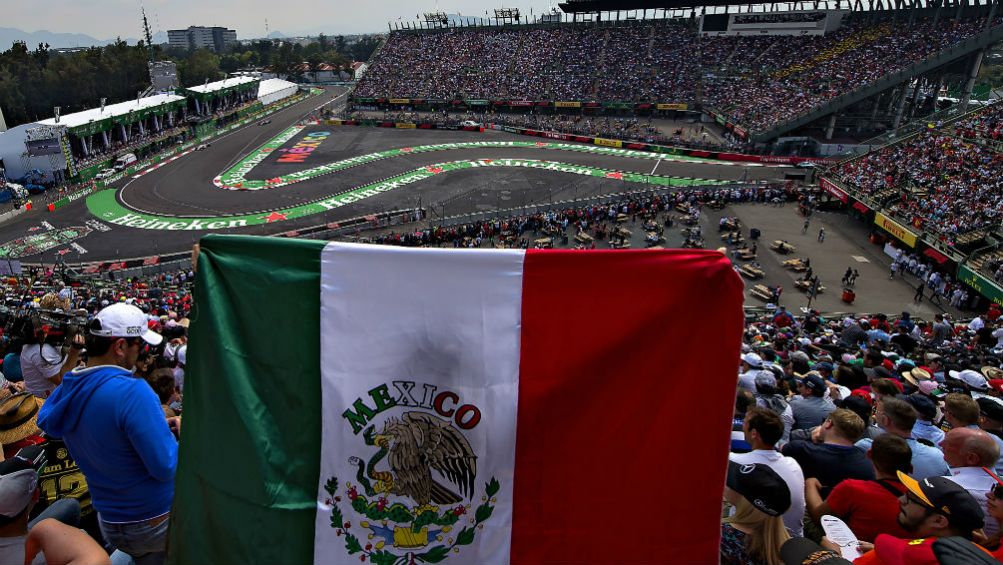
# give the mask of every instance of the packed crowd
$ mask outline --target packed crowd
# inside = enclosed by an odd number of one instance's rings
[[[1003,215],[1003,178],[999,173],[1003,160],[1003,154],[982,141],[993,140],[998,133],[1002,104],[996,104],[955,124],[950,130],[933,127],[901,143],[886,147],[840,165],[833,171],[836,176],[865,194],[882,196],[886,210],[909,224],[941,235],[949,244],[957,239],[957,235],[981,229],[995,229]]]
[[[994,563],[1003,558],[999,543],[1003,513],[1003,456],[1003,310],[995,306],[965,324],[937,314],[934,320],[915,320],[906,312],[896,319],[882,314],[827,318],[815,311],[796,317],[781,306],[746,324],[739,370],[731,459],[725,497],[732,508],[722,520],[721,563],[775,565],[794,562],[780,556],[796,552],[792,547],[811,548],[820,563],[849,563],[825,555],[815,541],[839,554],[851,548],[863,554],[854,564],[940,563],[937,542],[947,538],[973,553],[954,563]],[[832,517],[842,520],[860,543],[842,549],[825,538]]]
[[[113,282],[98,280],[65,284],[59,273],[37,270],[0,281],[4,297],[0,390],[0,441],[3,449],[0,466],[0,563],[89,563],[144,564],[163,562],[176,463],[187,347],[187,332],[194,275],[191,270]]]
[[[712,48],[710,59],[704,59],[712,76],[704,86],[705,104],[726,114],[738,123],[754,131],[762,131],[791,117],[806,113],[840,95],[851,92],[884,76],[923,60],[977,33],[984,24],[983,20],[941,21],[935,26],[930,19],[911,26],[852,23],[824,36],[731,38],[722,43],[734,43],[734,50],[724,58]],[[724,67],[716,70],[713,65],[722,66],[720,61],[728,61]]]
[[[699,103],[721,112],[750,131],[762,131],[811,110],[832,99],[931,56],[978,33],[986,22],[977,19],[941,21],[924,20],[908,26],[852,22],[825,36],[784,36],[700,37],[694,29],[677,23],[645,23],[599,28],[566,26],[536,29],[468,29],[392,35],[369,70],[356,86],[355,97],[454,99],[588,100]]]
[[[748,318],[736,378],[737,389],[720,550],[722,563],[778,565],[793,562],[781,557],[799,551],[842,551],[827,538],[822,524],[839,517],[857,537],[858,564],[934,562],[935,541],[947,539],[990,560],[1003,557],[999,545],[1003,505],[1003,310],[996,306],[964,324],[938,314],[932,321],[883,315],[826,317],[813,310],[803,317],[770,305],[768,313]],[[183,400],[188,320],[192,305],[193,272],[183,271],[140,279],[63,284],[55,272],[36,272],[3,281],[6,311],[0,390],[0,441],[5,459],[0,468],[0,563],[40,562],[32,551],[54,563],[64,554],[85,563],[161,563],[164,557]],[[627,197],[614,203],[374,238],[375,242],[400,245],[454,245],[508,235],[525,239],[532,232],[594,232],[602,225],[614,225],[618,217],[652,218],[661,212],[731,200],[770,202],[798,197],[796,192],[778,188]],[[72,469],[87,486],[65,491],[45,486],[51,469]],[[898,268],[926,278],[931,271],[917,256],[901,255]],[[73,465],[41,465],[29,455],[39,452],[55,459],[60,451]],[[906,550],[912,558],[895,561]]]

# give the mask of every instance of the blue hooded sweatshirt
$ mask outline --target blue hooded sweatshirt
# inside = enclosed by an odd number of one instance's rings
[[[158,397],[145,381],[117,366],[97,366],[69,372],[39,410],[38,426],[47,433],[63,439],[72,456],[85,476],[95,507],[104,521],[111,522],[137,522],[161,516],[170,510],[173,497],[173,481],[177,463],[178,445],[165,419]]]

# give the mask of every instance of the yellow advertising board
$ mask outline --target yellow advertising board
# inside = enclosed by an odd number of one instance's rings
[[[410,99],[406,98],[391,98],[390,100],[389,98],[389,103],[394,104],[408,104],[410,103]]]
[[[684,111],[688,110],[688,104],[684,103],[661,103],[656,105],[656,109],[661,110],[669,110]]]
[[[555,101],[554,106],[560,108],[581,108],[581,102],[577,101]]]
[[[601,138],[594,138],[594,144],[596,145],[608,147],[622,148],[622,141],[618,140],[613,140]]]
[[[912,232],[899,223],[878,212],[875,217],[875,224],[883,229],[910,247],[916,247],[917,235]]]
[[[416,124],[412,123],[395,123],[395,127],[398,129],[416,129]]]

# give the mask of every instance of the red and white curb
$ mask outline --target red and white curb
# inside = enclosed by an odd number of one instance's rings
[[[137,179],[166,165],[194,151],[194,149],[188,149],[188,150],[173,156],[150,167],[139,172],[131,177],[133,179]]]

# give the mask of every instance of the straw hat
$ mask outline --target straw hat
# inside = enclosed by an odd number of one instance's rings
[[[914,386],[919,386],[920,382],[934,379],[928,371],[918,367],[915,367],[910,370],[900,373],[906,380]]]
[[[20,441],[39,432],[37,424],[38,413],[43,401],[30,393],[18,393],[0,401],[0,444],[6,445]]]
[[[984,366],[980,370],[985,377],[990,380],[995,379],[1003,379],[1003,369],[991,366]]]
[[[64,299],[53,293],[46,293],[40,300],[39,305],[44,310],[57,310],[68,311],[71,305],[69,299]]]

